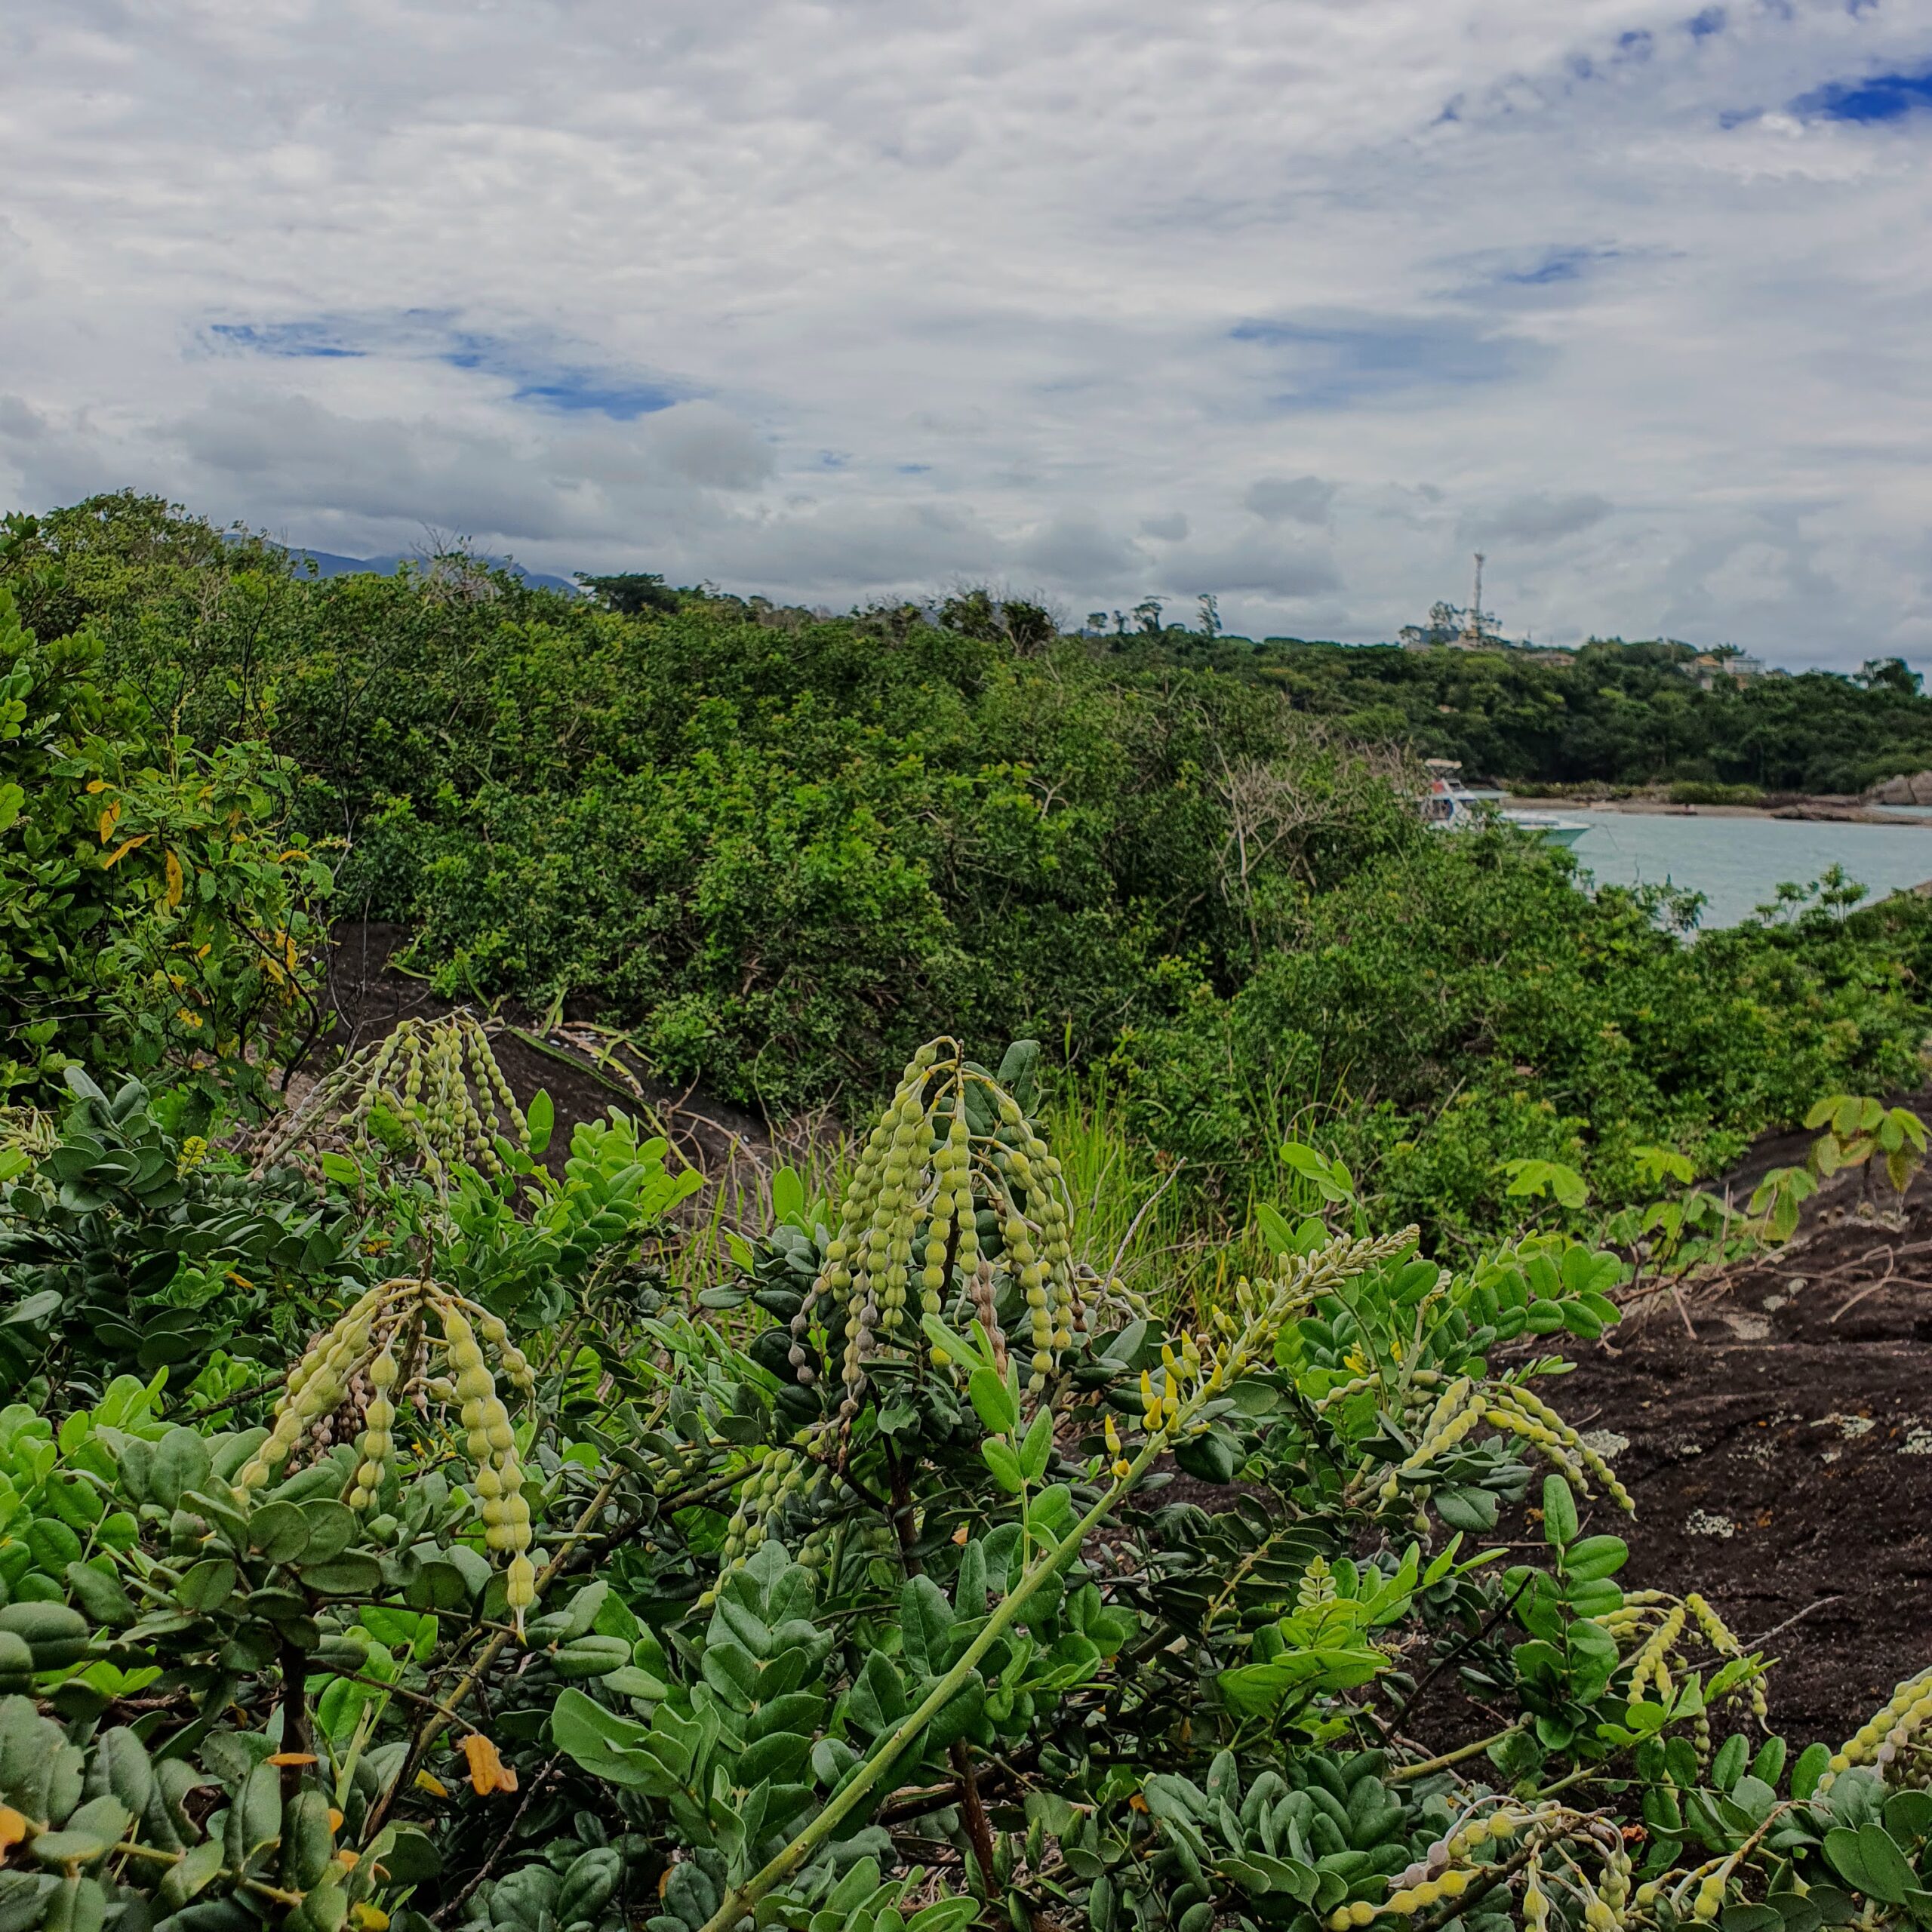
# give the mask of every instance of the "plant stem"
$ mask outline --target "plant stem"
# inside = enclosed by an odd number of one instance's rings
[[[1444,1754],[1417,1764],[1401,1767],[1386,1773],[1386,1782],[1401,1782],[1418,1778],[1467,1760],[1525,1728],[1527,1719],[1521,1720],[1490,1736],[1483,1737]]]
[[[558,1755],[554,1753],[524,1793],[514,1814],[481,1864],[457,1894],[428,1916],[431,1925],[440,1925],[446,1918],[457,1912],[490,1874],[514,1835],[534,1798],[553,1773]]]
[[[957,1780],[964,1822],[989,1895],[995,1883],[993,1874],[995,1847],[991,1828],[980,1795],[968,1744],[964,1737],[953,1741],[948,1754]],[[887,1463],[892,1504],[891,1520],[900,1544],[902,1567],[908,1577],[923,1575],[923,1564],[917,1553],[910,1469],[888,1439],[886,1447]]]
[[[968,1742],[963,1737],[955,1740],[949,1749],[949,1759],[957,1778],[962,1817],[987,1896],[992,1894],[996,1882],[994,1873],[995,1847],[990,1825],[979,1789]]]
[[[232,1395],[189,1412],[186,1419],[191,1424],[234,1407],[257,1395],[270,1392],[282,1386],[288,1380],[287,1372],[245,1388]]]
[[[1506,1860],[1480,1870],[1460,1897],[1447,1901],[1423,1918],[1412,1921],[1414,1932],[1440,1932],[1451,1920],[1463,1918],[1472,1906],[1500,1886],[1504,1886],[1529,1863],[1543,1844],[1541,1837],[1534,1837]]]
[[[1599,1777],[1602,1774],[1596,1766],[1580,1766],[1537,1792],[1536,1801],[1540,1802],[1578,1783]]]
[[[1415,1686],[1389,1720],[1392,1727],[1401,1726],[1406,1722],[1428,1687],[1450,1663],[1457,1660],[1487,1639],[1497,1626],[1513,1609],[1530,1584],[1531,1575],[1527,1573],[1509,1598],[1499,1606],[1475,1635],[1442,1654]]]
[[[306,1655],[291,1638],[285,1636],[281,1647],[282,1730],[281,1750],[284,1754],[299,1755],[309,1752],[310,1738],[306,1700]],[[281,1766],[281,1800],[285,1810],[293,1803],[300,1789],[303,1767],[293,1763]]]
[[[495,1635],[454,1689],[437,1705],[412,1742],[402,1767],[371,1810],[362,1835],[365,1846],[380,1829],[396,1791],[404,1789],[429,1746],[454,1721],[457,1710],[481,1681],[512,1633],[506,1630]],[[613,1474],[598,1491],[535,1583],[537,1600],[605,1506],[617,1485],[619,1478]]]
[[[863,1803],[885,1772],[913,1740],[964,1686],[975,1667],[1046,1581],[1076,1553],[1088,1534],[1168,1444],[1164,1431],[1147,1441],[1125,1476],[1117,1478],[1078,1523],[1032,1565],[989,1617],[983,1628],[961,1657],[803,1831],[743,1885],[731,1889],[701,1932],[730,1932],[756,1903],[801,1867],[820,1844]]]

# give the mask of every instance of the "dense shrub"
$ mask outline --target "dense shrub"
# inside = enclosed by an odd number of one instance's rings
[[[0,586],[0,1094],[17,1100],[43,1096],[68,1063],[106,1057],[132,1069],[213,1065],[252,1088],[278,1055],[298,1052],[321,1031],[321,1015],[309,983],[309,956],[317,933],[309,908],[331,881],[289,825],[295,774],[258,742],[243,738],[202,754],[130,693],[106,688],[99,641],[87,630],[42,645],[20,625],[10,592]]]
[[[1284,1131],[1309,1131],[1341,1152],[1383,1191],[1389,1211],[1432,1223],[1494,1225],[1503,1216],[1499,1174],[1503,1159],[1540,1155],[1586,1163],[1608,1198],[1627,1198],[1643,1184],[1632,1150],[1660,1142],[1681,1147],[1706,1172],[1724,1166],[1767,1120],[1795,1120],[1820,1091],[1917,1084],[1924,1020],[1917,977],[1899,958],[1907,934],[1922,949],[1924,906],[1861,915],[1878,926],[1848,928],[1827,907],[1680,942],[1667,917],[1688,909],[1656,891],[1578,893],[1563,860],[1501,829],[1484,835],[1425,840],[1366,865],[1330,892],[1310,897],[1300,931],[1228,997],[1198,979],[1180,980],[1173,1012],[1117,1049],[1143,1131],[1158,1145],[1196,1159],[1241,1187],[1266,1176]]]
[[[1846,923],[1841,898],[1794,920],[1684,940],[1680,903],[1576,887],[1564,858],[1511,833],[1444,839],[1417,823],[1407,754],[1361,740],[1393,733],[1433,750],[1479,715],[1487,737],[1458,746],[1478,764],[1601,761],[1574,734],[1609,728],[1561,679],[1601,675],[1620,731],[1658,705],[1709,726],[1724,705],[1786,701],[1691,685],[1671,650],[1592,648],[1569,670],[1490,654],[1252,651],[1234,640],[1055,638],[1035,611],[975,597],[835,620],[698,592],[568,599],[451,555],[396,575],[309,581],[267,547],[125,496],[15,525],[0,574],[147,706],[245,764],[265,742],[300,769],[296,818],[337,862],[336,909],[414,926],[414,962],[448,995],[556,1003],[627,1030],[659,1072],[780,1113],[818,1100],[861,1106],[878,1069],[949,1023],[991,1038],[1035,1033],[1075,1072],[1112,1061],[1146,1133],[1190,1164],[1187,1183],[1238,1203],[1296,1123],[1349,1158],[1399,1212],[1440,1228],[1500,1226],[1500,1160],[1559,1158],[1588,1169],[1601,1200],[1629,1197],[1633,1146],[1669,1143],[1710,1170],[1821,1092],[1909,1081],[1924,1023],[1924,919],[1907,909]],[[1820,734],[1918,709],[1909,688],[1832,681],[1814,709]]]
[[[0,1294],[11,1294],[0,1418],[0,1910],[17,1932],[740,1932],[742,1927],[1200,1932],[1220,1921],[1332,1932],[1382,1922],[1426,1932],[1611,1932],[1618,1927],[1921,1923],[1932,1824],[1923,1790],[1932,1683],[1913,1678],[1851,1739],[1793,1753],[1767,1728],[1767,1669],[1703,1597],[1620,1589],[1626,1546],[1583,1514],[1629,1503],[1612,1467],[1546,1401],[1534,1337],[1614,1323],[1619,1260],[1560,1234],[1520,1235],[1443,1269],[1404,1231],[1370,1238],[1265,1210],[1198,1323],[1119,1304],[1075,1249],[1065,1176],[1026,1115],[1029,1054],[1016,1048],[995,1078],[944,1038],[915,1053],[838,1201],[778,1177],[776,1218],[735,1238],[736,1266],[694,1307],[662,1272],[679,1183],[622,1116],[580,1127],[560,1176],[542,1167],[547,1108],[500,1119],[497,1075],[473,1029],[445,1026],[373,1050],[243,1157],[182,1140],[172,1096],[79,1073],[57,1146],[6,1151]],[[303,1197],[324,1247],[244,1282],[175,1235],[214,1200],[284,1246]],[[213,1333],[252,1328],[248,1360],[195,1343],[176,1375],[122,1374],[189,1274]],[[77,1231],[128,1265],[118,1326],[49,1278]],[[1218,1514],[1160,1494],[1164,1461],[1241,1488]],[[1537,1540],[1472,1547],[1534,1492]]]

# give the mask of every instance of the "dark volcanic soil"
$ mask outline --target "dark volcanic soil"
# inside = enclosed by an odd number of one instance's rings
[[[1796,1741],[1842,1741],[1883,1701],[1898,1681],[1932,1664],[1932,1181],[1914,1186],[1903,1214],[1868,1218],[1857,1212],[1858,1182],[1841,1179],[1821,1199],[1822,1210],[1793,1246],[1687,1305],[1688,1323],[1669,1300],[1611,1333],[1608,1346],[1573,1346],[1576,1373],[1544,1389],[1575,1426],[1627,1438],[1615,1463],[1638,1506],[1634,1524],[1599,1504],[1591,1527],[1623,1534],[1632,1547],[1626,1586],[1701,1590],[1746,1644],[1781,1660],[1768,1685],[1773,1725]]]

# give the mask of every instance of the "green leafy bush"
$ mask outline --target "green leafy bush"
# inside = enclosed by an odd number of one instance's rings
[[[232,743],[205,755],[164,729],[135,700],[104,688],[100,643],[85,632],[42,646],[20,626],[10,592],[0,586],[0,1093],[30,1100],[45,1097],[67,1063],[106,1056],[136,1071],[217,1065],[245,1091],[260,1092],[261,1065],[310,1044],[321,1028],[308,956],[317,934],[309,907],[329,888],[329,873],[287,829],[293,774],[257,743]]]
[[[1651,1197],[1641,1148],[1668,1144],[1705,1173],[1727,1164],[1767,1121],[1798,1120],[1817,1093],[1842,1088],[1847,1066],[1872,1067],[1874,1086],[1916,1081],[1921,1021],[1916,986],[1889,944],[1861,946],[1836,918],[1811,918],[1708,934],[1688,946],[1659,923],[1661,895],[1607,890],[1585,898],[1546,854],[1502,832],[1420,842],[1367,866],[1306,906],[1300,946],[1271,955],[1231,997],[1193,974],[1177,980],[1168,1018],[1130,1033],[1113,1055],[1135,1125],[1152,1143],[1266,1194],[1276,1148],[1291,1124],[1346,1158],[1385,1212],[1438,1226],[1494,1229],[1514,1218],[1501,1179],[1512,1160],[1552,1161],[1582,1170],[1608,1205]]]
[[[1335,1235],[1326,1222],[1364,1214],[1348,1165],[1303,1146],[1291,1163],[1321,1212],[1257,1217],[1263,1269],[1223,1281],[1190,1322],[1130,1306],[1076,1252],[1065,1174],[1024,1106],[1035,1056],[1016,1048],[995,1074],[942,1039],[914,1055],[835,1210],[777,1186],[784,1220],[740,1237],[738,1272],[687,1306],[642,1264],[682,1189],[622,1117],[580,1130],[561,1180],[539,1163],[546,1109],[482,1122],[488,1044],[458,1026],[369,1061],[245,1161],[218,1152],[145,1196],[140,1171],[69,1174],[85,1140],[167,1150],[172,1096],[82,1084],[62,1140],[17,1173],[5,1207],[24,1233],[100,1217],[123,1255],[165,1254],[217,1198],[235,1227],[281,1228],[297,1201],[340,1243],[326,1265],[268,1276],[266,1306],[229,1282],[258,1357],[90,1383],[77,1334],[94,1312],[48,1312],[34,1398],[0,1411],[0,1900],[20,1932],[122,1924],[166,1932],[427,1932],[430,1917],[481,1932],[724,1932],[741,1924],[958,1932],[973,1923],[1198,1932],[1220,1920],[1335,1932],[1356,1925],[1632,1927],[1910,1921],[1925,1889],[1932,1688],[1921,1675],[1836,1752],[1749,1737],[1767,1712],[1765,1669],[1703,1598],[1621,1589],[1626,1546],[1586,1513],[1622,1486],[1542,1393],[1562,1367],[1534,1338],[1613,1323],[1623,1263],[1554,1227],[1527,1232],[1444,1267],[1404,1233]],[[1543,1550],[1475,1547],[1540,1477]],[[1171,1464],[1223,1491],[1217,1509],[1163,1497]],[[46,1261],[8,1254],[16,1293],[44,1294]]]

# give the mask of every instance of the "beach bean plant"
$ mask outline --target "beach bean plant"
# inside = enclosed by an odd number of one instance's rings
[[[1706,1596],[1624,1587],[1626,1491],[1603,1447],[1564,1417],[1556,1334],[1587,1340],[1616,1324],[1627,1269],[1615,1254],[1545,1227],[1442,1261],[1409,1229],[1378,1230],[1341,1164],[1310,1154],[1299,1208],[1261,1211],[1222,1271],[1166,1298],[1132,1294],[1078,1241],[1068,1181],[1039,1120],[1029,1045],[983,1064],[950,1037],[913,1053],[832,1195],[787,1182],[695,1296],[665,1266],[691,1182],[621,1113],[578,1125],[552,1171],[548,1102],[506,1103],[487,1032],[465,1026],[366,1057],[304,1113],[191,1148],[171,1089],[70,1074],[66,1115],[15,1135],[3,1254],[18,1361],[0,1426],[0,1925],[137,1932],[648,1932],[1294,1928],[1761,1932],[1925,1920],[1932,1683],[1911,1678],[1851,1739],[1793,1750],[1772,1732],[1776,1675]],[[192,1303],[194,1345],[143,1360],[147,1326]]]

